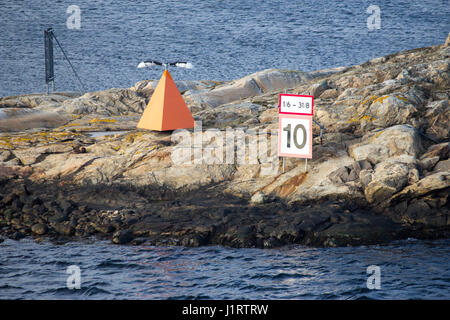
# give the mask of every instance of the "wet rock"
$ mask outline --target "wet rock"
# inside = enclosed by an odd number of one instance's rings
[[[69,216],[66,214],[61,212],[59,213],[58,213],[49,218],[48,221],[51,223],[60,223],[69,220]]]
[[[192,235],[185,237],[182,239],[180,244],[187,247],[197,247],[208,244],[207,243],[207,235],[203,234],[195,234],[197,235]]]
[[[44,206],[48,211],[52,212],[62,212],[61,208],[60,208],[58,203],[54,201],[45,201]]]
[[[353,245],[357,243],[364,244],[386,243],[400,236],[402,230],[401,226],[392,222],[389,218],[378,216],[367,216],[361,221],[355,220],[355,221],[343,224],[335,224],[323,231],[318,233],[312,241],[319,245],[327,247],[331,247],[347,245]]]
[[[17,212],[22,210],[22,209],[24,205],[24,204],[19,198],[15,198],[10,205],[13,210]]]
[[[413,219],[414,222],[418,222],[422,220],[430,211],[430,207],[425,200],[412,200],[408,205],[406,210],[406,214],[409,218]]]
[[[3,213],[4,217],[8,220],[11,220],[14,213],[14,210],[10,209],[12,208],[8,208],[4,210]]]
[[[12,218],[10,221],[11,225],[13,225],[16,229],[17,227],[17,229],[21,227],[22,223],[22,221],[18,218]]]
[[[71,201],[63,200],[59,202],[59,207],[64,211],[62,212],[66,215],[69,215],[72,211],[76,209],[76,205]]]
[[[10,206],[14,200],[15,200],[19,197],[13,192],[12,192],[8,194],[2,199],[2,201],[5,205]]]
[[[13,233],[12,233],[10,237],[13,240],[19,240],[25,238],[25,235],[22,233],[18,231]]]
[[[125,224],[129,226],[136,224],[139,220],[138,218],[134,217],[127,217],[124,221]]]
[[[75,232],[75,231],[74,227],[67,223],[56,223],[52,224],[53,227],[56,232],[64,236],[72,236]]]
[[[95,229],[96,230],[101,233],[106,234],[114,232],[117,229],[111,224],[99,224],[101,225],[94,224],[93,226]]]
[[[47,233],[48,229],[48,228],[45,224],[37,223],[38,224],[34,224],[31,228],[31,231],[35,234],[39,235],[43,235]]]
[[[440,228],[448,226],[449,220],[449,216],[447,215],[429,215],[423,218],[423,223],[429,227],[436,227]]]
[[[79,217],[83,215],[83,212],[81,210],[75,209],[71,212],[70,216],[74,218]]]
[[[118,244],[125,244],[130,243],[133,239],[133,232],[129,230],[121,230],[114,233],[112,240],[113,243]]]
[[[93,225],[91,224],[84,224],[86,225],[80,226],[80,233],[82,233],[86,235],[91,235],[96,233],[97,231]]]
[[[41,206],[43,203],[42,199],[38,197],[34,197],[31,202],[32,207],[33,206],[38,205],[36,206]]]
[[[147,240],[148,239],[142,238],[136,238],[132,240],[131,243],[133,245],[140,245],[144,244]]]
[[[256,246],[256,235],[254,226],[242,226],[238,227],[233,227],[228,230],[224,235],[223,240],[223,244],[228,245],[234,247],[252,247]]]

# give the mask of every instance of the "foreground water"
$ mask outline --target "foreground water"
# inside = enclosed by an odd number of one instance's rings
[[[62,245],[46,243],[37,244],[30,240],[15,241],[5,240],[0,246],[0,299],[244,299],[446,299],[450,299],[450,240],[428,242],[415,240],[396,242],[389,245],[336,248],[312,248],[293,246],[277,249],[236,249],[220,247],[185,248],[181,247],[118,246],[102,242],[93,244],[85,243],[69,243]],[[80,266],[81,273],[81,290],[66,288],[67,268],[72,265]],[[366,272],[369,265],[379,266],[381,271],[381,290],[368,290],[366,283],[369,276]]]
[[[266,1],[247,0],[173,1],[142,0],[132,1],[100,0],[31,0],[27,1],[0,1],[0,22],[2,29],[0,36],[0,96],[45,91],[43,30],[51,26],[73,63],[85,85],[87,92],[114,87],[130,87],[142,79],[158,79],[162,73],[160,69],[136,69],[137,64],[144,59],[171,60],[188,60],[194,64],[195,70],[178,69],[171,74],[177,79],[203,79],[222,80],[235,79],[266,68],[283,68],[309,71],[324,68],[358,64],[376,57],[403,50],[443,43],[449,31],[450,19],[449,0],[374,1],[358,0],[341,1],[323,0],[292,1],[288,0]],[[56,90],[79,90],[75,80],[59,49],[55,47]],[[370,15],[366,11],[371,4],[379,5],[381,20],[380,29],[369,30],[366,23]],[[66,10],[72,5],[77,5],[81,11],[80,29],[67,29],[66,22],[70,15]]]

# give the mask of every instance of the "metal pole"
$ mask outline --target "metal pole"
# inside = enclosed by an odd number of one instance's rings
[[[285,173],[285,157],[282,157],[283,161],[283,173]],[[284,89],[284,93],[286,94],[286,89]],[[279,134],[281,134],[280,132]]]
[[[323,141],[323,132],[325,128],[324,126],[317,121],[313,119],[313,122],[317,124],[320,128],[320,142],[322,145]]]
[[[47,89],[47,94],[49,94],[49,83],[52,82],[54,83],[54,68],[53,51],[52,32],[52,28],[47,28],[49,29],[44,30],[44,49],[45,57],[44,55],[45,65],[45,78]]]
[[[303,171],[307,172],[307,168],[308,158],[305,158],[305,170]]]

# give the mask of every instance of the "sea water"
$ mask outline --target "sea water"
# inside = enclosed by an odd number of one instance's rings
[[[95,240],[90,243],[76,242],[58,245],[45,242],[38,244],[29,239],[19,241],[7,240],[0,244],[0,299],[308,299],[450,299],[450,240],[430,241],[409,240],[394,242],[388,245],[333,248],[312,248],[294,245],[276,249],[241,249],[212,246],[198,248],[138,246],[121,246]],[[70,266],[75,266],[79,271],[79,289],[72,286]],[[379,267],[379,290],[373,285],[371,268]]]
[[[315,0],[296,1],[288,0],[263,1],[255,0],[164,1],[154,0],[121,1],[99,0],[56,1],[52,0],[2,1],[0,3],[0,96],[39,92],[45,92],[44,41],[44,29],[53,27],[55,35],[67,54],[88,92],[116,87],[130,87],[142,79],[159,79],[162,72],[161,68],[136,69],[139,62],[150,58],[164,62],[187,61],[194,65],[194,69],[173,68],[171,72],[174,78],[180,80],[225,80],[236,79],[267,68],[293,69],[306,71],[359,64],[376,57],[399,51],[444,43],[450,28],[450,5],[448,0],[372,1],[351,0],[347,1]],[[54,43],[56,91],[71,91],[82,90],[56,43]],[[367,9],[373,4],[379,7],[379,29],[373,26],[371,16],[376,12]],[[72,4],[79,8],[79,24],[74,23],[74,13]]]

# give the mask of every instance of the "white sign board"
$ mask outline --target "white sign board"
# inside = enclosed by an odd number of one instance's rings
[[[283,157],[312,158],[312,117],[299,115],[280,114],[279,117],[278,150],[278,155]]]
[[[313,96],[303,95],[280,94],[279,99],[279,114],[289,114],[304,115],[313,116]]]

